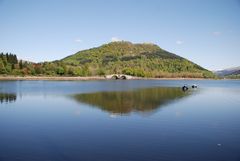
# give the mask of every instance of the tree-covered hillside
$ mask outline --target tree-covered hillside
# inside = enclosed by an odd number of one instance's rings
[[[112,42],[99,47],[81,51],[64,59],[51,62],[33,63],[26,61],[18,60],[16,55],[6,53],[6,54],[1,53],[0,58],[0,75],[18,75],[23,76],[27,75],[50,76],[95,76],[99,75],[101,76],[111,74],[124,74],[141,77],[149,77],[160,78],[164,77],[169,78],[175,77],[200,78],[214,78],[215,76],[213,73],[186,59],[172,53],[168,52],[153,44],[135,44],[124,41],[119,42]]]
[[[87,50],[81,51],[73,55],[67,57],[61,60],[65,64],[74,68],[78,68],[80,71],[84,69],[91,75],[100,75],[117,73],[121,73],[135,76],[146,77],[187,77],[206,78],[210,78],[215,77],[213,73],[179,56],[172,53],[166,51],[157,46],[158,45],[143,43],[145,44],[135,44],[124,41],[119,42],[114,42],[100,46],[101,47],[94,48]]]

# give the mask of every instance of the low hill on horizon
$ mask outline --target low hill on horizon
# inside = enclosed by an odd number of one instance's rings
[[[214,73],[220,77],[230,79],[240,79],[240,66],[237,67],[229,68],[217,71],[214,71]]]

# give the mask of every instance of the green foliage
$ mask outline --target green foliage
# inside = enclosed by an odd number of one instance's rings
[[[0,53],[0,74],[8,74],[12,73],[12,70],[15,69],[15,63],[16,65],[18,61],[16,55],[14,55],[10,53],[3,54],[5,53]]]
[[[7,72],[2,59],[0,59],[0,74],[6,74]]]
[[[82,69],[78,67],[76,68],[74,68],[73,71],[73,75],[76,76],[83,76],[82,71]]]
[[[113,42],[99,47],[81,51],[75,54],[58,61],[38,63],[31,63],[23,60],[18,61],[16,55],[0,53],[0,74],[27,75],[69,76],[90,76],[95,75],[124,74],[141,77],[154,77],[159,78],[166,77],[170,78],[174,77],[195,78],[216,78],[216,76],[211,72],[188,60],[169,52],[168,52],[153,44],[133,44],[129,42],[121,41],[123,42]]]
[[[132,69],[130,68],[124,68],[122,72],[123,74],[130,75],[134,75],[134,73]]]
[[[125,68],[122,72],[123,74],[135,76],[140,77],[145,77],[145,73],[142,69],[138,68],[134,69],[135,68]]]
[[[98,68],[97,75],[104,76],[105,74],[105,73],[104,69],[100,68],[99,70]]]
[[[7,73],[11,73],[12,69],[12,65],[8,63],[7,64],[5,67]]]
[[[121,41],[123,42],[114,42],[100,46],[100,47],[87,50],[81,51],[73,55],[67,57],[61,60],[61,61],[70,66],[77,66],[82,68],[87,65],[89,71],[83,75],[100,75],[100,68],[104,73],[105,75],[110,74],[117,74],[121,73],[130,75],[134,76],[147,77],[174,77],[213,78],[216,76],[213,73],[183,58],[172,53],[168,52],[153,44],[133,44],[129,42]]]
[[[42,74],[43,74],[43,69],[41,65],[42,64],[36,64],[34,67],[35,72],[37,75]]]
[[[23,63],[21,59],[19,62],[19,68],[22,69],[23,69]]]
[[[65,72],[64,68],[60,66],[60,67],[57,68],[56,73],[60,75],[63,75]]]

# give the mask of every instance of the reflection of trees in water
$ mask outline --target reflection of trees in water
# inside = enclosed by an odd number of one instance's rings
[[[0,103],[8,102],[12,103],[10,102],[15,102],[17,98],[16,94],[8,93],[0,93]]]
[[[179,88],[175,88],[163,87],[161,88],[154,88],[140,89],[129,91],[118,91],[104,92],[90,93],[80,94],[74,95],[74,97],[77,101],[95,106],[103,110],[107,111],[111,113],[128,113],[134,111],[139,111],[143,112],[152,111],[158,108],[163,105],[172,101],[183,97],[189,95],[189,93],[184,92]]]

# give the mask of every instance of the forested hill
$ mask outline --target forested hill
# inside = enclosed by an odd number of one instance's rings
[[[111,74],[124,74],[141,77],[149,77],[160,78],[164,77],[169,78],[177,77],[192,78],[214,78],[215,76],[213,73],[190,61],[186,59],[162,49],[157,45],[148,43],[138,44],[134,44],[130,42],[123,41],[119,42],[113,42],[91,49],[80,51],[61,60],[50,62],[34,63],[26,61],[18,60],[16,55],[0,53],[0,75],[19,75],[23,76],[27,75],[60,76],[95,76],[99,75],[101,76]]]
[[[106,74],[121,73],[135,76],[148,77],[195,77],[204,78],[214,77],[213,73],[190,61],[177,55],[162,49],[158,46],[154,44],[147,43],[139,44],[134,44],[130,42],[123,41],[119,42],[113,42],[94,48],[87,50],[80,51],[73,55],[67,57],[61,60],[65,64],[72,66],[76,66],[87,69],[92,75]]]

